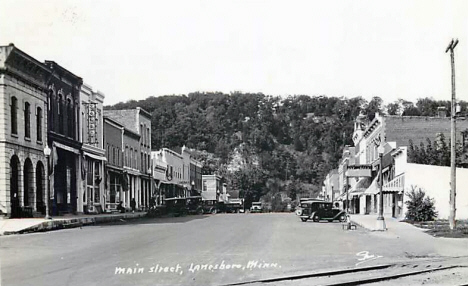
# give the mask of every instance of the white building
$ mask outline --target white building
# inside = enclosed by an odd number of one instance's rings
[[[434,199],[436,211],[439,219],[448,219],[450,211],[450,191],[451,171],[451,167],[438,166],[408,163],[406,147],[401,147],[391,153],[395,161],[395,175],[392,180],[383,185],[384,192],[396,192],[403,196],[403,200],[395,206],[402,209],[402,213],[406,213],[407,209],[406,204],[402,203],[409,199],[407,193],[414,189],[420,189],[425,192],[426,196]],[[456,219],[468,219],[468,169],[462,168],[457,168],[456,187],[457,192],[456,197]]]
[[[215,203],[222,201],[223,186],[222,177],[218,175],[204,175],[202,176],[203,184],[203,188],[201,193],[203,201],[205,201]]]
[[[104,164],[106,160],[106,156],[104,146],[103,123],[103,108],[104,94],[98,91],[93,91],[92,87],[86,84],[82,84],[80,92],[80,111],[79,120],[82,127],[80,130],[80,141],[82,144],[82,155],[80,158],[80,164],[82,168],[78,189],[78,201],[77,208],[78,212],[100,212],[104,210],[106,199],[104,189]]]

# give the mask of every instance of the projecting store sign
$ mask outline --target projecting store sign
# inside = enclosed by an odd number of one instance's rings
[[[369,167],[359,168],[348,168],[345,175],[348,177],[371,177],[371,172],[370,165]]]
[[[87,105],[87,122],[88,138],[87,143],[91,145],[96,145],[98,144],[97,131],[97,110],[96,103],[90,103],[88,104]]]

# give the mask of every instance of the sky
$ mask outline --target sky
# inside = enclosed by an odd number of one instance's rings
[[[138,100],[153,96],[219,91],[226,93],[237,91],[282,96],[299,94],[354,97],[361,96],[368,100],[378,95],[387,103],[401,98],[415,102],[418,98],[429,97],[440,100],[451,100],[450,54],[445,51],[452,38],[460,39],[455,54],[457,99],[468,101],[468,1],[274,1],[199,1],[162,1],[112,0],[50,1],[2,0],[0,6],[0,45],[12,44],[40,61],[53,60],[80,77],[94,89],[105,93],[105,105],[133,99]]]

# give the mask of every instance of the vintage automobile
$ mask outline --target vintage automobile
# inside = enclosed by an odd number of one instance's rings
[[[187,197],[187,205],[188,213],[191,214],[203,214],[204,210],[202,204],[202,197],[200,196],[194,196],[190,197]]]
[[[263,209],[262,204],[261,202],[252,202],[252,205],[250,209],[250,213],[261,213]]]
[[[303,222],[305,222],[311,218],[314,222],[318,222],[321,220],[326,220],[330,222],[337,220],[341,222],[346,222],[347,218],[346,212],[340,209],[334,208],[332,202],[314,201],[305,201],[301,203],[301,208],[299,213],[297,213],[300,217]]]
[[[212,201],[204,201],[202,206],[203,208],[203,213],[206,214],[217,214],[219,210],[218,205],[216,202]]]

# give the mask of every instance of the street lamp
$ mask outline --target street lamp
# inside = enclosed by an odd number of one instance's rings
[[[46,175],[47,179],[46,188],[46,201],[45,199],[46,214],[45,219],[51,219],[50,215],[49,214],[49,202],[50,196],[49,183],[50,179],[49,174],[49,158],[51,154],[51,150],[47,144],[46,147],[44,149],[44,154],[46,158]]]
[[[190,196],[195,195],[196,195],[195,192],[195,183],[192,179],[191,184]]]
[[[383,214],[383,174],[382,165],[383,167],[382,160],[385,149],[383,145],[383,143],[381,143],[377,150],[379,155],[379,178],[380,184],[379,189],[380,187],[379,208],[379,212],[376,225],[376,230],[384,231],[386,230],[386,226]]]

